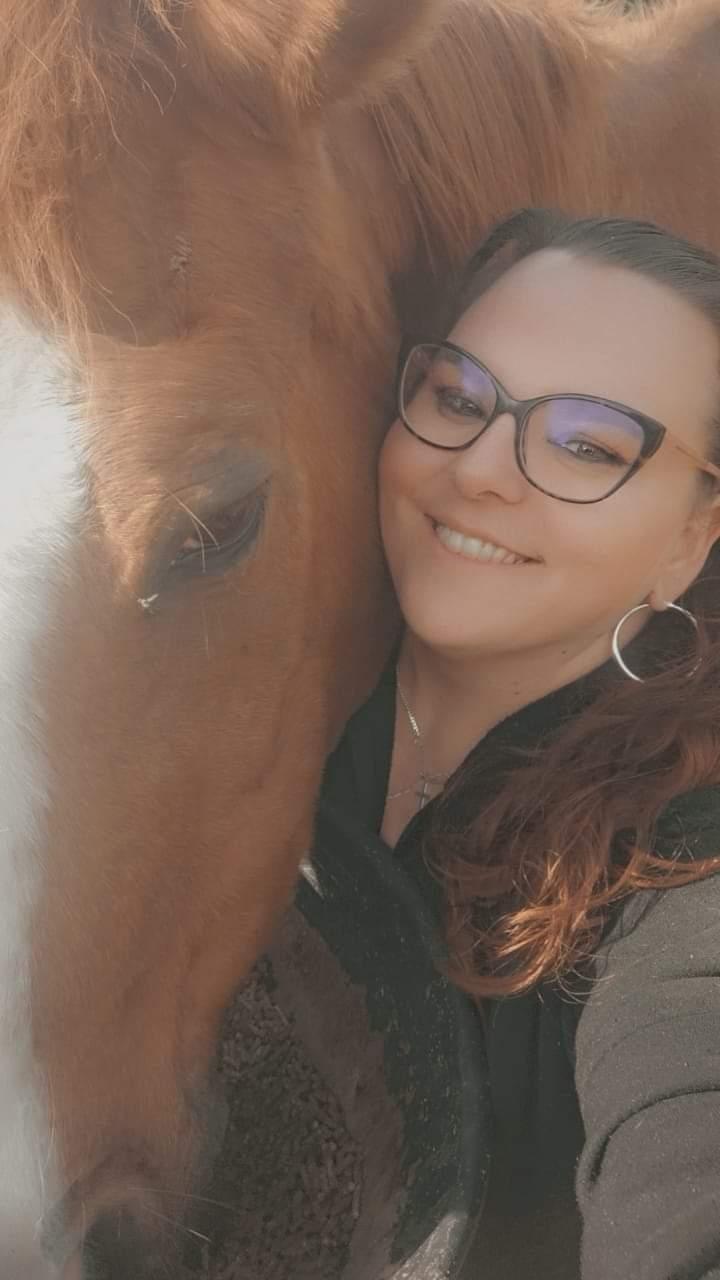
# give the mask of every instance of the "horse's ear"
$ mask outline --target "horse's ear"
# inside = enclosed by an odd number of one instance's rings
[[[212,93],[247,92],[256,105],[303,117],[337,101],[367,96],[376,86],[401,71],[437,27],[447,6],[447,0],[194,0],[180,8],[182,27],[179,33],[187,56],[186,69]]]

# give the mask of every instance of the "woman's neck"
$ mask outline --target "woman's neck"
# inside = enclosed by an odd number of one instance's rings
[[[420,728],[433,771],[444,774],[454,771],[471,749],[489,730],[512,714],[549,693],[580,678],[604,663],[610,655],[610,639],[604,635],[574,652],[567,649],[543,650],[531,653],[482,656],[448,653],[429,648],[413,632],[405,631],[398,660],[398,680],[403,693]]]

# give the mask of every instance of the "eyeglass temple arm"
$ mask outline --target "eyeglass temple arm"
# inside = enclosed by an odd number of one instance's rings
[[[720,481],[720,468],[703,457],[689,447],[674,441],[673,442],[676,449],[694,462],[700,469],[713,476],[716,480]]]

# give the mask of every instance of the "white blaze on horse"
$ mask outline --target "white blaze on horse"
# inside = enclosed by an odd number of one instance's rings
[[[170,1256],[178,1221],[207,1173],[223,1115],[210,1073],[220,1016],[290,895],[310,834],[323,761],[350,712],[375,680],[396,625],[380,557],[374,505],[374,454],[389,412],[398,334],[433,320],[433,288],[492,220],[523,202],[648,214],[708,243],[719,235],[720,179],[711,142],[719,126],[720,0],[632,22],[585,12],[579,0],[185,0],[0,0],[0,1206],[0,1274],[8,1280],[83,1278],[94,1250],[113,1276],[141,1277]]]

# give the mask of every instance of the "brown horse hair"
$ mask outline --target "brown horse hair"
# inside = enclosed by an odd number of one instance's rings
[[[127,142],[127,113],[164,111],[189,88],[221,105],[227,120],[238,107],[257,136],[307,121],[309,102],[332,109],[349,58],[373,64],[374,72],[357,100],[379,141],[383,164],[391,165],[384,198],[376,201],[377,171],[357,154],[346,178],[355,190],[368,181],[368,214],[395,270],[412,271],[414,254],[445,272],[449,260],[459,264],[481,229],[526,199],[582,212],[613,208],[632,213],[647,206],[645,186],[679,229],[690,222],[696,238],[715,242],[717,191],[709,173],[691,198],[678,199],[655,163],[642,161],[655,137],[667,134],[674,167],[685,162],[693,148],[673,131],[689,76],[713,43],[717,26],[717,0],[698,0],[692,7],[670,0],[656,13],[642,6],[630,20],[620,0],[593,7],[576,0],[477,0],[415,0],[417,30],[400,46],[396,29],[407,4],[388,6],[378,47],[362,38],[362,4],[352,26],[354,36],[330,77],[315,68],[332,37],[335,5],[326,0],[265,0],[239,7],[234,0],[216,0],[204,10],[170,0],[119,0],[110,7],[93,0],[4,0],[0,37],[0,274],[6,287],[49,325],[83,329],[89,296],[102,288],[87,265],[79,219],[85,187]],[[692,78],[698,120],[716,111],[714,59],[705,78]],[[338,111],[333,160],[342,169],[348,111]],[[283,100],[281,112],[263,96],[261,81],[272,83]],[[668,102],[669,119],[659,131],[652,123]],[[641,129],[649,132],[636,156],[634,138]],[[632,138],[623,131],[632,118]]]
[[[418,238],[431,269],[447,272],[447,259],[459,267],[478,234],[478,205],[482,208],[486,226],[516,208],[518,188],[545,193],[541,201],[579,212],[605,208],[609,198],[610,160],[605,133],[595,134],[592,151],[585,143],[593,122],[604,118],[606,86],[621,62],[617,31],[627,29],[612,4],[601,10],[563,0],[544,5],[522,2],[512,6],[488,0],[482,3],[452,5],[428,56],[415,61],[410,74],[391,84],[371,108],[387,153],[408,196],[417,225]],[[477,76],[478,53],[485,48],[482,77]]]
[[[692,839],[703,834],[675,813],[676,844],[666,847],[673,803],[689,793],[720,784],[720,546],[717,542],[703,569],[682,600],[698,621],[699,633],[689,652],[677,652],[677,632],[662,637],[669,620],[661,615],[643,632],[641,660],[651,663],[642,684],[619,678],[612,664],[594,675],[593,699],[576,716],[549,733],[537,752],[498,747],[492,760],[467,764],[452,784],[427,837],[425,856],[446,888],[452,978],[477,998],[524,993],[544,980],[565,983],[588,962],[617,903],[637,891],[681,886],[720,871],[720,850],[700,857]],[[458,293],[451,299],[447,314],[456,318],[505,271],[528,254],[550,247],[638,272],[674,290],[714,324],[720,345],[720,259],[652,224],[626,219],[571,219],[543,210],[521,210],[493,230],[471,260]],[[714,459],[720,457],[720,407],[711,426]],[[713,493],[718,483],[703,475],[701,501]],[[458,829],[455,806],[472,817]],[[476,795],[486,797],[478,810]]]
[[[159,76],[164,77],[168,100],[172,93],[172,76],[157,51],[154,36],[162,29],[169,33],[168,0],[146,0],[142,6],[120,3],[98,23],[88,0],[65,0],[61,3],[27,5],[21,0],[5,0],[0,28],[0,113],[4,122],[0,135],[0,258],[3,283],[49,326],[81,332],[85,318],[84,295],[93,282],[86,279],[73,209],[84,181],[103,164],[111,148],[120,142],[115,127],[125,96]],[[154,89],[154,106],[162,106]]]
[[[120,0],[112,6],[97,5],[94,0],[4,0],[0,37],[0,114],[0,269],[5,285],[48,324],[82,329],[89,294],[101,288],[88,272],[77,215],[86,185],[126,143],[126,118],[142,97],[145,111],[165,111],[186,88],[246,112],[249,126],[289,128],[307,118],[307,99],[323,97],[312,81],[312,60],[331,28],[328,3],[269,3],[241,10],[230,0],[214,0],[210,18],[172,0]],[[416,8],[426,14],[408,48],[393,55],[398,66],[385,84],[379,55],[378,80],[361,95],[396,189],[367,214],[377,221],[379,240],[423,244],[430,256],[462,258],[477,232],[478,191],[489,222],[516,206],[519,191],[580,209],[601,207],[606,162],[602,131],[595,126],[604,114],[605,87],[616,61],[614,16],[592,12],[575,0],[557,0],[542,9],[529,0],[510,5],[492,0],[476,5],[439,0]],[[262,78],[287,86],[282,112],[271,117],[258,85]],[[485,49],[483,77],[477,77],[478,49]],[[592,155],[582,141],[596,127]],[[278,39],[269,39],[264,26],[278,24]],[[388,56],[395,47],[390,19]],[[340,133],[348,112],[339,112]],[[289,14],[295,29],[288,39]]]
[[[379,49],[361,39],[362,8],[354,20],[354,38],[326,85],[315,65],[333,38],[334,5],[327,0],[264,0],[240,7],[235,0],[216,0],[204,11],[170,0],[119,0],[111,6],[92,0],[4,0],[0,34],[0,280],[49,326],[83,330],[89,295],[102,289],[86,262],[79,219],[85,187],[126,143],[126,112],[164,112],[188,85],[222,106],[226,119],[238,105],[256,132],[269,122],[259,81],[282,87],[285,128],[307,118],[308,100],[331,107],[348,58],[378,64],[359,100],[394,174],[382,200],[375,200],[378,176],[371,164],[364,179],[360,154],[349,177],[357,188],[368,183],[368,218],[377,224],[378,243],[391,246],[392,269],[408,271],[428,261],[444,273],[449,260],[459,264],[483,226],[508,213],[522,198],[581,212],[611,209],[634,214],[660,208],[667,222],[710,244],[717,240],[717,191],[712,166],[703,165],[697,122],[717,120],[717,0],[669,0],[654,9],[638,5],[630,18],[621,0],[593,6],[574,0],[440,0],[419,4],[416,35],[400,45],[395,27],[407,5],[389,5]],[[338,113],[334,162],[341,165],[347,110]],[[684,166],[690,166],[692,191],[683,188]]]

